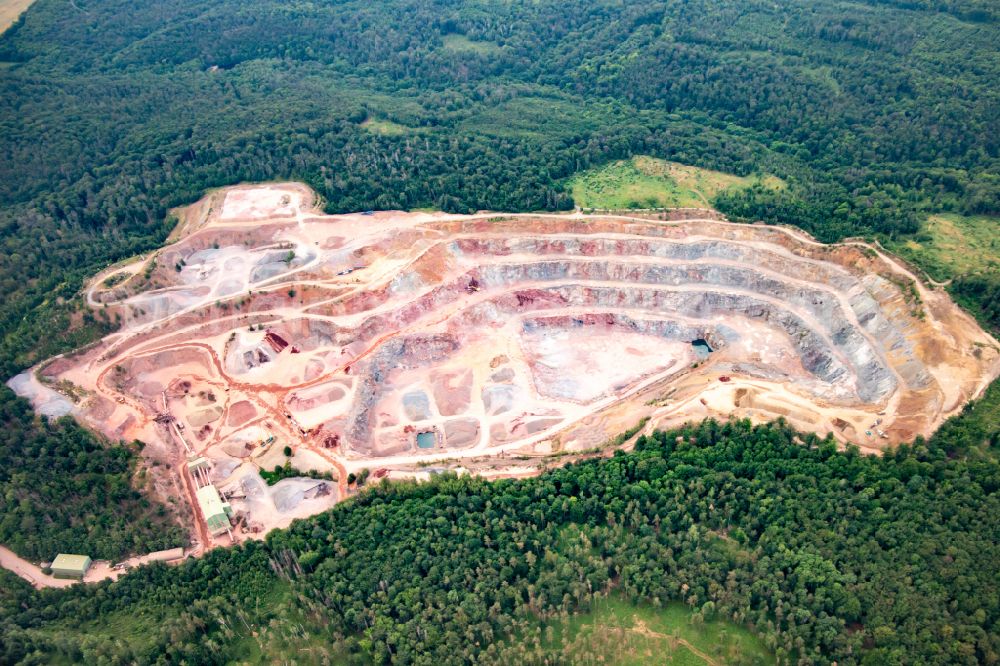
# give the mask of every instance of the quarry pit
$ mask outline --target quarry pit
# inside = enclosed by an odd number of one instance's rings
[[[933,431],[1000,373],[999,345],[940,290],[927,288],[898,260],[866,242],[821,245],[798,230],[727,222],[710,213],[678,221],[629,216],[383,212],[325,216],[307,187],[292,183],[227,188],[177,212],[180,222],[170,245],[147,257],[103,271],[86,290],[90,306],[121,318],[121,329],[96,345],[52,360],[17,382],[41,410],[66,411],[113,439],[146,441],[146,456],[162,464],[165,494],[186,496],[197,516],[197,489],[211,483],[239,518],[230,539],[248,538],[325,509],[351,492],[349,477],[368,469],[377,478],[420,478],[437,469],[464,469],[490,477],[534,474],[554,459],[608,447],[609,440],[647,417],[646,430],[709,418],[785,419],[792,425],[874,453]],[[295,477],[267,487],[260,474],[285,464],[327,479]],[[224,537],[201,530],[206,544]]]

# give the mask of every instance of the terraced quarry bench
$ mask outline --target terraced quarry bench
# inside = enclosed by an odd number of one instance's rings
[[[297,184],[224,189],[184,211],[178,240],[144,261],[99,275],[87,295],[91,302],[123,317],[123,328],[94,348],[49,363],[43,375],[75,384],[86,397],[74,408],[80,419],[116,438],[141,438],[165,455],[203,455],[213,461],[213,479],[222,489],[250,486],[241,479],[284,462],[283,446],[292,447],[295,468],[333,471],[340,479],[363,468],[410,469],[443,459],[493,473],[518,473],[531,458],[597,447],[646,416],[653,428],[706,417],[784,418],[800,429],[827,434],[872,452],[931,432],[1000,373],[999,346],[941,292],[926,289],[892,258],[863,243],[822,245],[794,230],[705,219],[678,221],[573,215],[456,215],[396,212],[327,216],[312,209],[312,193]],[[259,519],[270,527],[311,508],[297,505]]]

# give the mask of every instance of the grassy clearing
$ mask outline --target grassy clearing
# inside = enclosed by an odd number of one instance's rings
[[[399,124],[389,120],[370,117],[361,123],[361,127],[374,134],[386,136],[398,136],[418,132],[418,129]]]
[[[685,165],[645,156],[639,156],[626,160],[616,161],[598,169],[588,170],[573,177],[569,183],[575,203],[583,208],[616,209],[698,207],[711,207],[711,202],[721,192],[732,189],[748,187],[759,182],[774,189],[784,188],[784,182],[774,176],[755,176],[743,177]]]
[[[266,665],[291,663],[298,664],[348,664],[350,656],[335,639],[325,632],[312,630],[308,620],[299,609],[285,604],[278,616],[279,620],[256,626],[251,623],[255,633],[248,633],[241,627],[236,627],[239,636],[227,649],[228,663],[247,665],[255,664]],[[294,655],[294,659],[289,660],[289,655]]]
[[[833,68],[829,66],[825,66],[807,67],[801,66],[797,69],[804,75],[827,88],[830,94],[838,97],[842,92],[842,88],[839,81],[835,78]]]
[[[992,268],[1000,268],[1000,218],[984,216],[964,216],[956,214],[931,215],[925,222],[920,232],[913,238],[895,244],[892,249],[899,254],[924,269],[933,279],[941,281],[957,276]]]
[[[224,618],[227,628],[223,629],[231,639],[224,649],[231,663],[252,664],[270,664],[279,662],[283,655],[297,653],[301,663],[330,663],[330,659],[339,664],[346,655],[341,655],[327,635],[310,636],[303,628],[305,620],[297,611],[291,610],[291,590],[286,582],[275,582],[270,590],[260,598],[255,611],[240,610],[233,616],[230,610],[220,611],[216,616]],[[126,640],[139,653],[151,650],[165,623],[176,620],[183,625],[197,622],[196,620],[179,618],[177,609],[171,608],[150,607],[139,610],[117,611],[105,615],[99,620],[88,620],[48,627],[39,634],[65,638],[69,636],[112,642]],[[274,624],[271,620],[271,611],[280,606],[284,623]],[[51,663],[75,663],[55,660]]]
[[[492,136],[540,140],[552,140],[597,130],[609,117],[612,111],[600,104],[583,104],[557,97],[524,94],[496,104],[482,107],[459,125],[458,131]]]
[[[447,34],[442,39],[444,49],[455,52],[464,53],[472,53],[485,56],[498,54],[503,49],[497,44],[490,41],[473,41],[464,35],[458,34]]]
[[[659,609],[649,605],[635,606],[615,596],[599,601],[593,611],[551,621],[544,626],[541,648],[552,661],[563,663],[646,664],[699,665],[732,664],[772,664],[776,661],[760,640],[744,628],[724,621],[698,619],[695,612],[678,601]]]
[[[69,626],[61,624],[39,631],[39,635],[48,636],[52,638],[72,636],[78,637],[82,641],[84,637],[107,641],[121,640],[126,636],[130,645],[138,651],[151,649],[158,629],[164,621],[163,613],[145,611],[138,611],[108,613],[100,621],[90,620]]]

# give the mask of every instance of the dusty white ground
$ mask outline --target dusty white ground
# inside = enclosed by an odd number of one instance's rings
[[[0,0],[0,33],[6,31],[28,8],[32,4],[34,0]]]
[[[153,255],[96,276],[86,294],[93,305],[121,314],[125,325],[94,349],[54,360],[40,370],[44,385],[27,376],[16,383],[44,409],[65,411],[71,394],[73,414],[112,437],[148,441],[147,454],[170,465],[161,490],[191,502],[196,481],[185,469],[185,459],[199,454],[211,459],[210,477],[245,519],[244,539],[327,508],[348,492],[347,475],[368,468],[378,476],[419,478],[432,468],[462,468],[489,476],[533,474],[548,454],[596,448],[647,415],[653,428],[711,416],[768,420],[782,415],[794,425],[873,451],[933,430],[1000,372],[997,343],[940,292],[927,289],[890,257],[864,244],[824,246],[795,231],[706,220],[672,222],[635,218],[568,215],[456,215],[394,212],[325,216],[312,209],[312,193],[299,184],[275,184],[224,189],[183,210],[175,242]],[[337,481],[319,489],[315,480],[288,480],[268,489],[257,472],[286,464],[286,445],[294,468],[330,473]],[[705,337],[715,350],[700,360],[690,341]],[[902,289],[913,282],[919,302]]]
[[[69,587],[81,581],[70,579],[60,578],[44,573],[39,565],[26,560],[4,546],[0,546],[0,566],[14,573],[38,589],[47,588],[60,588]],[[154,554],[148,554],[129,558],[119,563],[113,563],[101,560],[93,561],[82,581],[84,583],[94,583],[109,579],[116,580],[123,575],[130,569],[155,561],[167,561]],[[200,551],[187,553],[185,555],[199,555]],[[182,557],[171,561],[176,563],[182,561]]]

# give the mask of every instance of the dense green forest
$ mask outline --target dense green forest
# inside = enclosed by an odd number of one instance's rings
[[[985,326],[991,327],[996,330],[1000,330],[1000,271],[992,270],[974,274],[957,276],[951,285],[949,290],[957,301],[975,314]]]
[[[658,606],[680,600],[704,619],[718,618],[751,628],[783,664],[991,664],[1000,660],[1000,600],[995,593],[1000,557],[999,391],[996,387],[928,442],[918,441],[882,458],[837,451],[834,441],[797,433],[781,423],[755,427],[746,422],[704,423],[639,439],[635,452],[573,464],[533,479],[490,482],[447,474],[428,484],[383,483],[326,513],[269,534],[266,542],[219,550],[179,567],[147,566],[114,583],[34,593],[13,581],[2,595],[2,662],[44,663],[57,658],[84,663],[212,663],[293,658],[306,663],[540,663],[546,653],[544,627],[607,596]]]
[[[131,553],[142,553],[185,544],[185,535],[163,507],[152,502],[132,486],[137,454],[130,447],[106,445],[69,417],[53,422],[35,415],[25,401],[15,398],[6,388],[0,395],[0,421],[4,425],[0,438],[0,543],[35,561],[48,561],[61,551],[80,549],[96,558],[115,560]]]
[[[78,294],[84,279],[109,263],[161,245],[171,229],[166,212],[214,187],[245,181],[299,178],[318,190],[330,211],[433,206],[449,211],[569,209],[573,174],[635,155],[646,155],[740,175],[773,174],[789,185],[780,191],[759,187],[722,193],[714,203],[733,218],[795,224],[824,240],[860,235],[898,241],[916,233],[928,212],[1000,215],[1000,10],[992,0],[613,0],[405,0],[296,3],[224,0],[38,0],[0,41],[0,375],[6,376],[113,330],[115,322],[85,311]],[[998,386],[936,436],[881,459],[863,457],[784,427],[708,423],[642,440],[636,452],[556,470],[538,479],[492,483],[446,476],[431,484],[382,486],[258,544],[214,553],[178,568],[149,566],[114,584],[38,594],[0,570],[0,662],[193,663],[267,659],[438,663],[544,661],[544,624],[588,608],[605,593],[654,605],[681,600],[694,612],[749,627],[784,662],[975,664],[1000,662],[998,594],[1000,390]],[[108,447],[72,423],[37,419],[1,387],[0,542],[39,560],[68,539],[104,557],[164,545],[178,537],[165,516],[130,485],[136,454],[126,446]],[[1000,326],[1000,273],[955,274],[950,291],[985,322]]]

